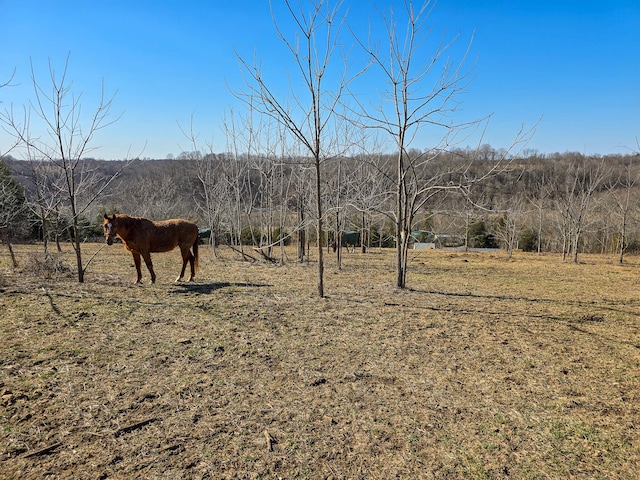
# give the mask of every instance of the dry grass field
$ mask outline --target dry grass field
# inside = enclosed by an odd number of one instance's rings
[[[332,254],[327,259],[325,299],[315,297],[315,263],[278,266],[241,262],[223,248],[215,259],[208,248],[201,248],[200,271],[196,283],[173,284],[180,266],[179,252],[154,255],[158,284],[135,285],[131,258],[120,245],[102,249],[90,265],[83,285],[64,271],[49,277],[31,257],[43,247],[16,245],[20,270],[12,271],[4,244],[0,256],[0,479],[248,478],[371,479],[405,478],[636,479],[640,468],[640,259],[631,256],[623,267],[604,256],[581,256],[583,264],[561,264],[559,257],[517,253],[511,261],[503,254],[422,251],[413,253],[406,292],[394,289],[394,251],[344,254],[343,270],[337,271]],[[85,245],[85,259],[103,245]],[[74,265],[71,251],[62,255],[63,263]]]

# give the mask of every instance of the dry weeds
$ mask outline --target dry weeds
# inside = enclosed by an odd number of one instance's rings
[[[636,478],[640,467],[640,342],[639,259],[618,267],[607,257],[585,256],[583,265],[561,264],[556,256],[517,255],[509,262],[504,255],[431,251],[414,253],[409,278],[410,290],[394,289],[393,253],[346,254],[341,272],[328,260],[325,300],[316,297],[314,264],[276,266],[239,262],[227,250],[216,260],[204,247],[198,279],[194,284],[172,284],[180,265],[178,252],[154,255],[158,284],[135,286],[131,259],[121,247],[103,249],[92,262],[83,285],[67,274],[48,279],[27,271],[11,272],[8,254],[0,256],[0,422],[0,478],[514,478]],[[21,266],[41,247],[15,246]],[[86,245],[87,254],[100,246]]]

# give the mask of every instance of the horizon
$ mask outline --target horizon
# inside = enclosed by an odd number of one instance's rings
[[[579,155],[587,159],[598,159],[619,158],[640,157],[640,151],[632,150],[602,154],[596,152],[588,154],[573,150],[569,150],[562,152],[542,152],[536,149],[524,148],[514,155],[507,155],[504,159],[490,160],[474,160],[479,161],[510,162],[516,160],[525,160],[535,158],[542,160],[547,160],[572,155]],[[116,162],[144,162],[167,161],[198,161],[199,159],[185,156],[194,152],[185,151],[177,155],[170,154],[164,157],[149,157],[111,158],[103,158],[89,155],[81,157],[79,161]],[[501,149],[488,144],[484,144],[478,147],[457,147],[439,152],[443,154],[454,154],[460,151],[473,153],[488,145],[494,151],[500,153]],[[10,153],[0,156],[0,161],[20,162],[43,161],[59,162],[60,158],[40,159],[36,160],[16,157]],[[397,152],[389,151],[380,151],[363,154],[343,155],[336,158],[349,159],[356,159],[362,155],[389,156],[395,156]],[[197,151],[204,158],[213,155],[217,157],[227,155],[233,156],[234,152],[224,151],[204,153]],[[296,156],[285,154],[274,158],[293,157],[291,158],[306,158],[304,154]],[[258,151],[250,156],[260,158],[267,156],[264,152]],[[246,157],[248,152],[239,152],[240,157]],[[327,158],[323,162],[329,162],[335,158]]]

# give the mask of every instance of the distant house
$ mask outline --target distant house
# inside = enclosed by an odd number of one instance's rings
[[[459,247],[465,245],[464,237],[459,235],[437,234],[429,231],[421,230],[416,230],[411,232],[410,244],[414,250],[419,250],[441,248]]]
[[[429,231],[423,230],[415,230],[411,232],[410,244],[415,242],[422,243],[426,243],[433,242],[435,238],[435,234]]]
[[[452,235],[440,234],[435,236],[435,241],[437,248],[459,247],[465,245],[465,240],[464,236],[458,235]]]
[[[424,230],[415,230],[411,232],[410,240],[410,244],[414,250],[436,249],[435,240],[436,236],[432,232]]]
[[[413,249],[416,250],[422,250],[435,249],[437,245],[433,242],[414,242],[413,245]]]

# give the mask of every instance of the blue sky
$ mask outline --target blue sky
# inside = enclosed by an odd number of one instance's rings
[[[3,46],[0,50],[0,83],[16,72],[11,86],[0,90],[1,109],[20,108],[34,98],[30,77],[30,59],[40,84],[48,85],[48,61],[60,73],[70,53],[68,76],[76,93],[82,93],[82,109],[89,112],[97,103],[103,79],[107,94],[116,94],[111,113],[120,120],[97,135],[91,155],[98,158],[117,159],[134,156],[161,158],[192,148],[177,124],[188,128],[192,120],[199,142],[212,144],[215,151],[224,151],[227,145],[221,129],[225,112],[241,109],[228,87],[242,88],[242,77],[235,51],[250,61],[256,53],[274,85],[282,88],[290,62],[274,29],[267,0],[231,1],[142,1],[0,0]],[[512,0],[439,0],[428,23],[434,30],[428,41],[437,41],[443,32],[450,36],[461,33],[452,55],[459,54],[473,36],[469,66],[475,62],[473,81],[460,99],[459,120],[475,119],[493,114],[483,141],[497,148],[508,147],[522,124],[529,127],[542,119],[528,147],[547,153],[571,151],[607,154],[637,149],[640,130],[640,0]],[[348,21],[364,35],[369,17],[376,18],[376,9],[402,8],[404,0],[344,1],[343,6],[349,8]],[[290,18],[279,1],[273,1],[276,17],[284,25]],[[5,152],[10,142],[6,134],[0,131],[0,152]],[[357,48],[351,48],[354,65],[361,61]],[[429,141],[421,138],[414,148],[427,148]]]

